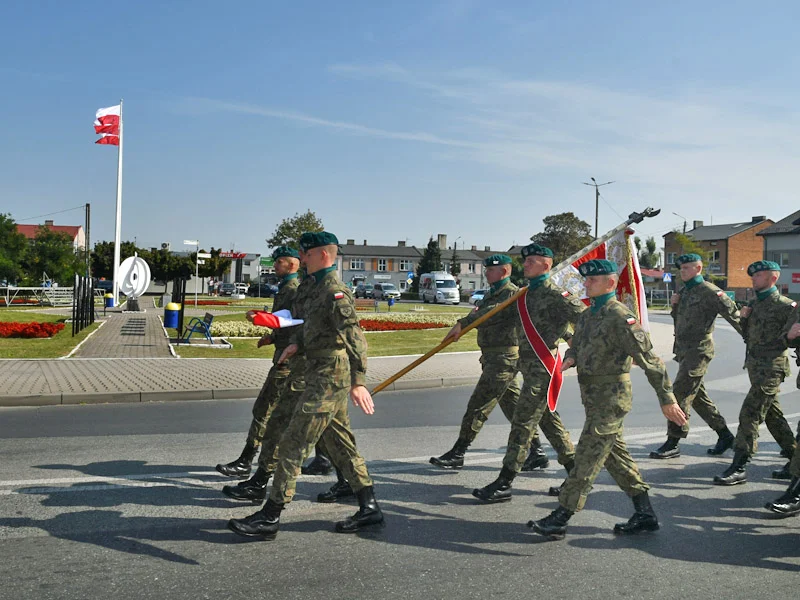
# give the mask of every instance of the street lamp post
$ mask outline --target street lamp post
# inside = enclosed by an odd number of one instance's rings
[[[199,279],[199,259],[200,261],[199,252],[199,240],[184,240],[184,245],[192,245],[196,246],[196,262],[195,285],[195,308],[198,304],[198,295],[197,286]]]

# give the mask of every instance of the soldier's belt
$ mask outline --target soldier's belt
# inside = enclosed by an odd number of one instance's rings
[[[342,356],[346,355],[345,349],[342,348],[338,349],[308,349],[306,352],[306,356],[309,358],[325,358],[338,356]]]
[[[519,346],[514,346],[486,346],[480,347],[481,352],[485,354],[512,354],[519,355]]]
[[[584,385],[602,383],[606,383],[625,382],[630,381],[630,373],[620,373],[622,374],[606,375],[584,375],[578,374],[578,380],[580,385]]]

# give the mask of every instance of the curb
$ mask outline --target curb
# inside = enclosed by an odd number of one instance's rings
[[[92,404],[161,402],[203,400],[219,400],[256,398],[261,388],[234,388],[236,389],[178,390],[83,393],[54,393],[34,395],[0,396],[0,407],[27,407]],[[401,391],[473,385],[478,381],[479,377],[463,376],[402,381],[398,381],[387,387],[384,391]],[[367,384],[370,391],[376,386],[377,382]]]

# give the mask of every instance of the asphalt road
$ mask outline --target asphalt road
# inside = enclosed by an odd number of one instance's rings
[[[376,396],[378,413],[370,418],[352,412],[359,445],[369,464],[386,518],[384,529],[351,537],[332,533],[332,523],[355,510],[354,505],[320,505],[309,501],[333,482],[331,477],[302,477],[296,499],[283,514],[282,530],[275,542],[251,542],[235,536],[224,527],[228,518],[250,514],[255,508],[230,501],[218,493],[224,479],[212,470],[215,463],[236,458],[245,436],[251,404],[248,400],[0,409],[0,578],[0,598],[400,598],[484,598],[538,596],[550,598],[795,598],[800,590],[800,519],[773,520],[761,506],[784,491],[786,483],[770,480],[769,472],[782,464],[776,444],[765,431],[747,485],[724,489],[710,485],[711,478],[728,466],[731,457],[707,458],[705,451],[716,436],[697,420],[680,459],[664,462],[647,459],[648,452],[663,441],[665,428],[655,397],[641,373],[634,370],[634,409],[626,422],[626,439],[648,482],[663,528],[654,534],[619,539],[610,533],[614,523],[629,517],[633,506],[605,472],[601,474],[584,511],[573,517],[566,541],[546,542],[531,534],[524,522],[544,516],[558,504],[543,492],[563,479],[555,460],[547,471],[522,475],[515,481],[513,502],[491,506],[477,505],[469,492],[495,479],[509,428],[497,410],[469,453],[462,472],[439,472],[426,459],[451,447],[470,388],[384,393]],[[742,348],[731,328],[720,326],[717,335],[718,354],[707,379],[707,388],[733,426],[748,384],[741,368]],[[563,419],[576,436],[583,422],[575,378],[567,377],[560,408]],[[800,397],[793,380],[783,385],[783,406],[793,426],[800,411]]]

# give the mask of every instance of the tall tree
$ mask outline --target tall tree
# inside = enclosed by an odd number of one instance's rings
[[[437,242],[431,237],[421,259],[418,264],[415,277],[412,283],[412,293],[418,293],[419,289],[419,280],[422,274],[442,270],[441,250]]]
[[[457,278],[461,271],[461,265],[458,259],[456,245],[454,245],[452,254],[450,262],[450,272],[453,277]]]
[[[265,239],[267,244],[270,248],[285,245],[297,249],[299,237],[305,232],[318,232],[324,230],[324,226],[321,220],[309,209],[306,213],[300,214],[295,214],[292,218],[284,219],[277,227],[270,238]]]
[[[657,251],[657,247],[655,239],[652,236],[647,238],[645,242],[645,248],[642,249],[641,237],[640,239],[637,235],[634,239],[634,243],[638,254],[639,262],[642,268],[652,269],[657,268],[660,262],[660,255]]]
[[[23,272],[22,265],[26,251],[28,250],[28,242],[26,237],[17,231],[17,226],[10,214],[4,214],[0,213],[0,280],[9,283],[15,283],[23,277]]]
[[[85,273],[85,264],[74,248],[72,238],[66,233],[52,231],[47,225],[38,228],[35,238],[29,249],[23,262],[26,273],[27,284],[34,285],[41,283],[45,273],[52,280],[63,286],[68,286],[72,285],[75,273]]]
[[[164,291],[166,292],[168,282],[177,277],[188,269],[193,273],[194,265],[187,256],[179,256],[166,249],[159,248],[153,252],[149,252],[145,254],[139,254],[148,262],[151,272],[151,276],[154,281],[163,283],[165,287]]]
[[[200,277],[213,277],[219,280],[230,267],[233,261],[229,258],[221,257],[220,254],[222,250],[211,247],[210,253],[212,258],[208,259],[205,259],[205,264],[200,266],[199,273]],[[201,252],[205,252],[205,250],[201,250]]]
[[[533,242],[550,248],[554,253],[554,264],[558,263],[587,245],[594,239],[591,233],[591,228],[589,224],[579,218],[571,212],[567,212],[545,217],[543,220],[545,227],[543,231],[534,235],[530,238]]]
[[[94,249],[91,254],[92,276],[98,278],[113,279],[113,274],[114,242],[103,241],[95,244]],[[144,255],[146,252],[140,249],[132,242],[128,241],[121,242],[120,253],[120,262],[136,254]]]

